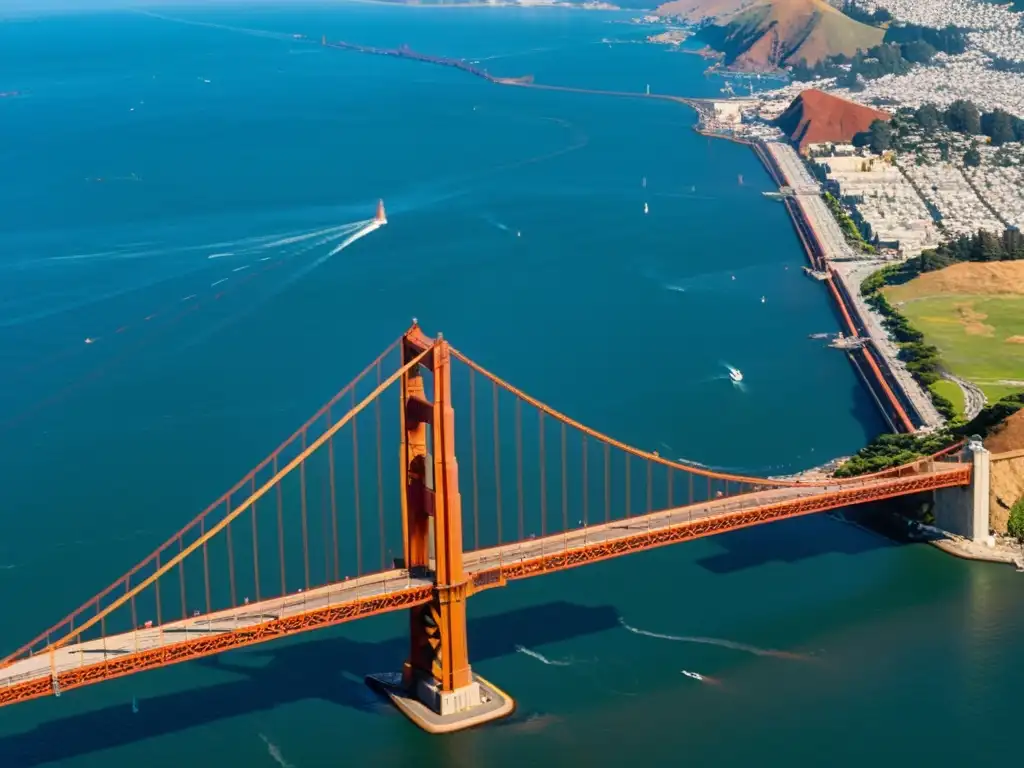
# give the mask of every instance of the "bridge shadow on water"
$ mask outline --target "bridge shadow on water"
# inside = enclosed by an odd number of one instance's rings
[[[381,712],[390,707],[361,681],[366,673],[399,670],[409,645],[405,635],[373,644],[340,637],[317,639],[315,635],[303,642],[271,643],[250,650],[199,660],[192,664],[240,675],[241,679],[139,700],[139,712],[133,714],[126,702],[41,723],[28,732],[0,737],[0,765],[4,768],[30,768],[171,734],[216,721],[241,716],[304,700],[317,699],[366,712]],[[512,655],[518,645],[535,647],[614,629],[619,626],[619,613],[611,606],[588,607],[562,602],[554,602],[468,621],[472,660],[481,661]],[[261,666],[249,666],[246,661],[261,662]]]
[[[738,530],[714,537],[713,543],[725,551],[697,560],[698,565],[715,574],[728,574],[773,563],[791,564],[813,558],[836,554],[854,556],[877,550],[901,546],[905,543],[888,538],[881,533],[857,527],[833,518],[823,513]],[[866,524],[875,524],[868,514],[842,510],[848,520]]]

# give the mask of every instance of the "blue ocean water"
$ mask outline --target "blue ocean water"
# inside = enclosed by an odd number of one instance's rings
[[[693,134],[691,113],[682,105],[498,87],[451,69],[320,48],[319,36],[479,60],[493,72],[551,84],[709,96],[722,84],[704,77],[702,59],[639,44],[619,15],[558,10],[407,8],[356,5],[233,8],[19,18],[0,26],[0,91],[20,93],[0,104],[0,357],[4,509],[0,514],[0,641],[7,652],[105,586],[232,484],[407,327],[412,317],[520,388],[597,429],[643,448],[755,475],[798,470],[856,450],[882,426],[845,357],[807,336],[838,328],[827,295],[801,274],[802,254],[783,207],[763,197],[771,182],[748,149]],[[405,653],[405,617],[389,616],[88,689],[0,712],[0,765],[248,764],[333,765],[343,761],[461,765],[615,761],[747,763],[768,754],[854,765],[881,751],[919,756],[939,765],[976,757],[976,744],[1007,745],[1009,708],[1024,671],[1009,655],[1024,618],[1004,571],[950,562],[931,550],[895,546],[829,519],[808,519],[718,537],[492,591],[471,604],[470,652],[476,668],[515,695],[521,710],[510,724],[439,740],[423,736],[363,688],[362,674],[398,667]],[[371,217],[379,197],[387,204],[389,225],[329,257],[353,226]],[[938,722],[964,746],[922,743],[920,733]],[[752,652],[774,647],[812,656],[805,663]],[[678,672],[697,669],[724,684],[703,687]],[[726,363],[745,371],[746,388],[723,379]],[[678,641],[684,636],[726,639],[725,645]],[[863,739],[848,738],[854,717]]]

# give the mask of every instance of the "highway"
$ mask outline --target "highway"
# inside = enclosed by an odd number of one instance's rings
[[[943,372],[942,377],[947,380],[957,384],[963,393],[965,405],[964,412],[966,419],[970,420],[977,416],[984,407],[987,401],[987,397],[981,389],[973,383],[947,372]]]

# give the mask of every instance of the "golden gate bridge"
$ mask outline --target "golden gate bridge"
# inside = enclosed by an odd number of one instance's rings
[[[0,660],[0,706],[61,694],[76,688],[395,610],[409,610],[409,651],[395,679],[369,679],[416,722],[431,732],[455,731],[511,712],[512,698],[471,670],[465,600],[487,589],[644,550],[788,518],[915,493],[972,484],[972,465],[961,461],[962,445],[880,473],[843,480],[797,481],[721,473],[640,450],[590,428],[521,391],[450,345],[442,336],[429,336],[415,324],[245,477],[126,574],[30,642]]]

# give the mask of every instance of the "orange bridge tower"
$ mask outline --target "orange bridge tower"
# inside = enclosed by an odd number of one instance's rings
[[[403,367],[426,351],[420,363],[402,375],[400,397],[402,443],[401,448],[403,545],[404,565],[412,577],[432,580],[434,596],[430,603],[409,609],[410,647],[399,682],[380,676],[368,676],[367,683],[389,696],[408,717],[430,733],[450,732],[502,717],[512,712],[515,703],[508,695],[472,672],[469,660],[465,603],[473,587],[463,568],[462,514],[455,446],[454,410],[451,399],[451,357],[449,344],[439,335],[436,340],[424,334],[415,321],[401,341]],[[432,374],[432,397],[428,399],[423,374],[428,371]]]

